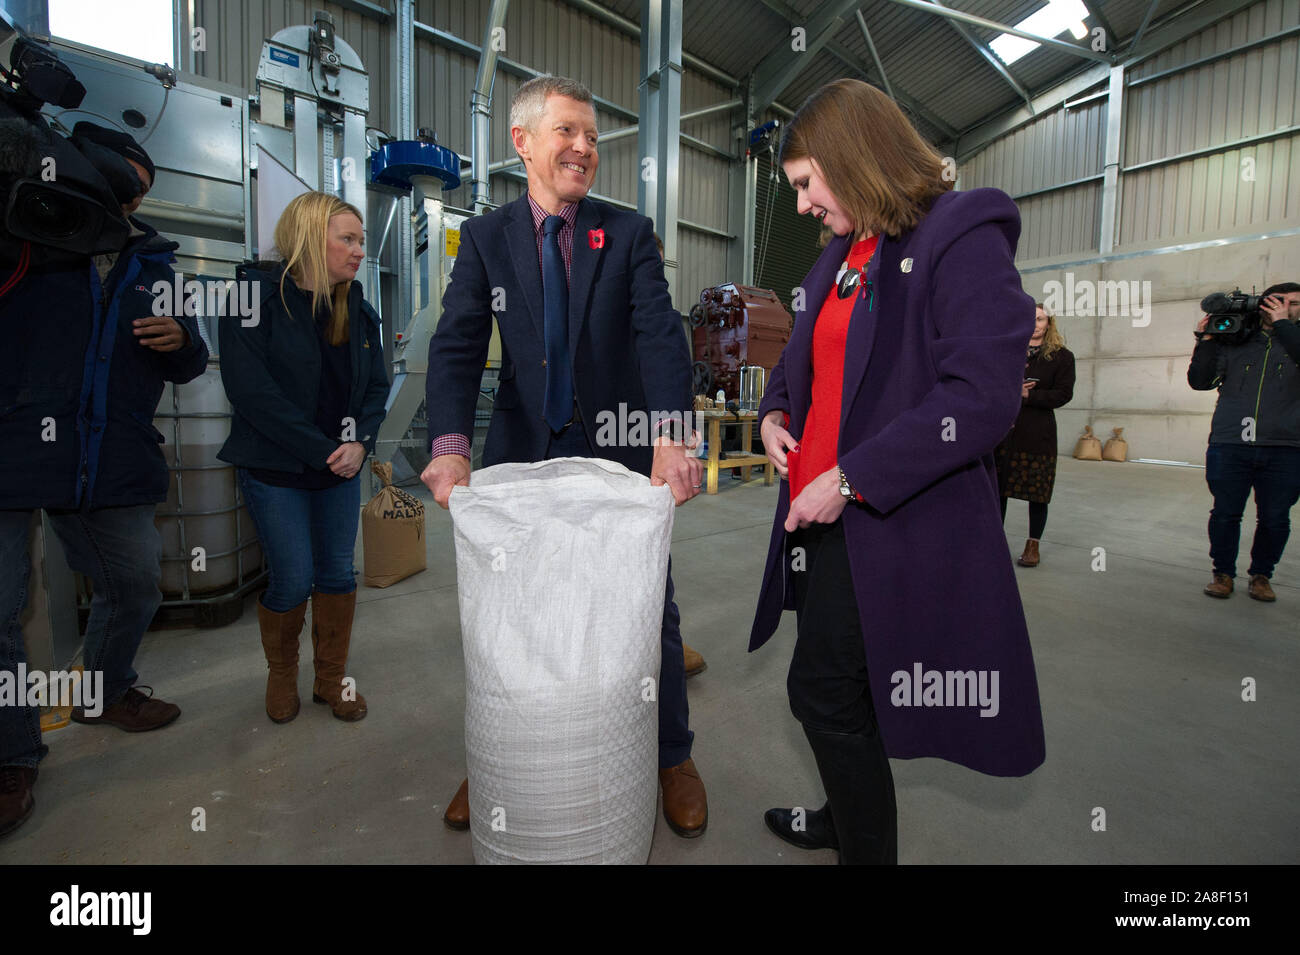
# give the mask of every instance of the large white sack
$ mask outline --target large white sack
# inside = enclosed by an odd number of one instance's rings
[[[467,694],[465,728],[474,855],[478,863],[645,863],[649,856],[657,804],[657,709],[661,627],[674,505],[669,487],[651,487],[648,479],[608,460],[564,458],[528,464],[504,464],[474,472],[469,488],[456,488],[451,495]]]

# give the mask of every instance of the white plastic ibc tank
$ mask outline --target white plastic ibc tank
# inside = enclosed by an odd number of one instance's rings
[[[218,363],[214,359],[200,376],[187,384],[166,384],[153,425],[164,435],[163,453],[170,471],[167,502],[158,505],[155,522],[162,537],[162,592],[171,599],[217,594],[234,589],[259,571],[263,560],[255,527],[245,507],[237,505],[234,467],[216,456],[229,435],[231,408],[223,386]],[[202,572],[192,569],[195,547],[204,547],[207,568]]]

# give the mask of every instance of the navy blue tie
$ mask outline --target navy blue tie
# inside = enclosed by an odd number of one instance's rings
[[[544,293],[544,326],[546,365],[547,369],[544,411],[544,417],[552,432],[560,433],[573,417],[574,398],[568,336],[568,279],[559,242],[559,232],[566,222],[559,215],[550,215],[543,221],[543,238],[542,270]]]

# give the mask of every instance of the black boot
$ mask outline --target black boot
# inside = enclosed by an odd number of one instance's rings
[[[839,844],[833,823],[829,802],[819,810],[773,808],[766,812],[764,818],[767,827],[776,835],[788,843],[803,849],[839,849]]]
[[[816,730],[804,725],[804,730],[814,752],[829,804],[834,807],[835,831],[839,843],[841,864],[897,864],[897,816],[893,782],[888,760],[876,727],[872,725],[861,733],[847,734]]]

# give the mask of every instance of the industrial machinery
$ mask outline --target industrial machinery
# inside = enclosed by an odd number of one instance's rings
[[[220,378],[216,323],[225,310],[224,295],[212,295],[210,288],[233,279],[238,263],[269,253],[273,227],[285,203],[308,188],[332,191],[367,212],[369,79],[358,55],[335,31],[332,17],[318,12],[311,25],[286,27],[263,43],[254,95],[227,85],[58,38],[50,38],[50,46],[88,91],[76,109],[45,108],[46,117],[66,134],[78,121],[88,120],[130,133],[149,153],[156,166],[155,182],[137,214],[179,244],[175,268],[183,282],[199,282],[204,292],[189,298],[198,309],[199,326],[213,359],[206,372],[192,383],[167,387],[154,420],[171,473],[168,501],[158,507],[156,521],[163,540],[163,615],[180,611],[199,624],[218,625],[238,617],[243,595],[260,583],[265,572],[255,530],[240,497],[231,466],[215,458],[229,431],[230,410]],[[382,242],[393,217],[368,215],[367,298],[379,307]]]
[[[746,366],[758,366],[770,374],[789,338],[793,320],[773,291],[729,283],[703,290],[689,314],[694,359],[693,394],[711,396],[719,389],[729,397],[753,397],[741,395],[742,371]]]
[[[302,183],[298,191],[315,190],[336,193],[362,211],[366,210],[366,169],[369,150],[366,141],[366,115],[369,109],[369,77],[357,53],[335,33],[332,15],[317,11],[312,25],[287,26],[264,42],[257,72],[250,140],[253,149],[249,156],[254,168],[260,168],[259,149],[276,159]],[[261,255],[271,248],[268,238],[280,211],[292,196],[275,196],[284,201],[274,204],[258,203],[258,238]]]
[[[376,458],[381,461],[395,460],[395,474],[417,469],[421,455],[427,457],[429,442],[423,412],[429,341],[440,316],[442,299],[459,248],[460,226],[472,213],[447,207],[439,196],[442,191],[460,186],[460,159],[454,152],[435,143],[432,131],[421,129],[417,141],[395,141],[382,145],[371,157],[371,172],[374,183],[395,197],[408,191],[414,192],[415,204],[411,222],[400,225],[415,232],[415,259],[408,272],[413,283],[414,314],[393,337],[393,380],[386,408],[386,416],[376,440]],[[412,449],[412,458],[394,457],[401,449]],[[499,365],[499,347],[494,336],[495,353]]]
[[[335,30],[333,17],[318,11],[310,25],[289,26],[263,41],[252,95],[238,88],[58,38],[49,45],[88,89],[78,109],[46,108],[46,116],[66,133],[83,118],[130,133],[149,151],[158,172],[137,214],[179,244],[175,268],[183,282],[199,282],[203,291],[190,299],[213,360],[199,380],[166,388],[154,421],[172,474],[168,500],[158,508],[157,523],[163,538],[163,614],[182,612],[196,623],[218,625],[238,617],[243,596],[261,582],[265,570],[255,530],[241,499],[231,466],[215,458],[229,431],[230,408],[220,379],[217,322],[226,311],[224,290],[240,262],[273,256],[273,229],[283,208],[297,194],[312,189],[333,192],[365,212],[367,259],[363,281],[367,299],[380,312],[386,351],[393,360],[393,385],[377,455],[387,461],[402,447],[428,447],[422,417],[427,349],[458,247],[460,224],[472,213],[445,207],[440,192],[459,186],[462,160],[423,128],[415,141],[396,141],[366,126],[370,80],[358,54]],[[408,262],[386,243],[394,226],[412,230],[415,244]],[[402,281],[412,283],[412,314],[383,306]],[[409,221],[398,221],[399,200],[415,191],[416,206]],[[500,348],[495,334],[488,369],[499,367]],[[484,390],[489,409],[494,388]]]

